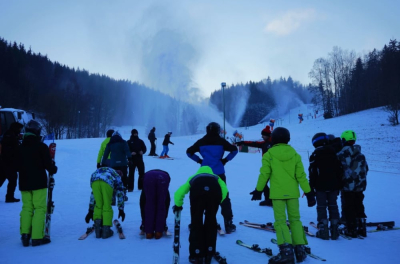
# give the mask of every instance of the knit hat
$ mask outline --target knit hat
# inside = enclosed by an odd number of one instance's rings
[[[132,129],[131,131],[131,135],[138,134],[138,131],[136,129]]]
[[[261,135],[266,136],[271,136],[271,133],[270,126],[267,125],[261,132]]]

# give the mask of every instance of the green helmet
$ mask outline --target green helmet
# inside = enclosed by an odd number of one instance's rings
[[[341,134],[341,136],[342,140],[349,141],[356,141],[356,135],[354,131],[352,130],[347,130],[345,131]]]

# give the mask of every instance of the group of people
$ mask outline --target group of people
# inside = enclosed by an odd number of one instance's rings
[[[306,195],[309,208],[317,204],[318,237],[322,239],[337,239],[339,235],[338,225],[345,222],[344,234],[351,237],[366,236],[366,217],[363,203],[368,165],[359,145],[355,144],[357,138],[355,132],[351,130],[344,131],[340,138],[322,133],[315,134],[311,141],[315,149],[310,158],[308,181],[300,155],[289,145],[290,133],[286,128],[278,127],[272,131],[268,125],[261,132],[264,141],[242,141],[235,144],[262,148],[262,164],[256,188],[251,192],[252,200],[260,200],[263,192],[266,199],[259,204],[273,206],[275,226],[280,253],[269,260],[269,264],[302,262],[307,257],[303,246],[308,244],[300,218],[299,207],[300,187]],[[138,130],[132,129],[130,140],[124,141],[118,131],[108,130],[106,138],[101,145],[97,161],[97,169],[91,176],[90,182],[92,190],[89,209],[84,221],[94,220],[96,238],[107,238],[113,235],[111,228],[113,216],[112,204],[118,206],[118,218],[125,219],[124,204],[127,199],[126,192],[133,191],[135,167],[139,169],[138,189],[142,190],[140,198],[140,206],[142,222],[140,228],[147,239],[161,238],[167,229],[166,221],[170,204],[169,185],[171,178],[168,172],[157,169],[144,172],[143,156],[146,152],[146,147],[143,141],[138,138]],[[220,205],[227,234],[233,232],[237,229],[233,222],[233,214],[224,166],[238,154],[238,148],[220,136],[221,129],[218,123],[212,122],[206,126],[206,134],[186,150],[187,157],[200,164],[200,169],[185,182],[174,194],[174,213],[182,210],[185,195],[190,192],[190,208],[191,220],[189,242],[189,262],[194,263],[209,263],[216,250],[217,224],[216,215]],[[28,246],[31,238],[33,246],[47,244],[51,240],[44,238],[44,221],[46,210],[47,184],[47,171],[54,175],[58,170],[51,158],[47,146],[40,141],[41,125],[33,120],[27,124],[22,143],[13,153],[15,172],[19,172],[19,182],[23,203],[21,214],[21,238],[24,246]],[[340,192],[342,203],[342,217],[340,217],[337,199]],[[2,159],[8,153],[7,146],[3,141]],[[14,124],[15,135],[21,128]],[[151,153],[155,155],[155,146],[152,145]],[[285,220],[289,221],[290,231]],[[224,156],[225,150],[229,154]]]

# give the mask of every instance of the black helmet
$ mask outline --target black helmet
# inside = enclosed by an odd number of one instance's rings
[[[278,127],[274,129],[271,135],[272,139],[272,144],[274,145],[279,143],[283,143],[287,144],[290,140],[290,134],[289,130],[283,127]]]
[[[35,120],[31,120],[26,124],[25,129],[25,131],[28,132],[35,134],[36,136],[40,136],[42,127],[40,123]]]
[[[327,136],[328,144],[330,144],[334,143],[335,139],[335,136],[332,134],[328,134]]]
[[[221,130],[219,124],[215,122],[212,122],[208,124],[206,128],[207,134],[215,134],[219,135]]]
[[[107,137],[111,137],[113,135],[114,131],[115,130],[111,129],[107,131],[106,134]]]
[[[320,146],[323,146],[328,144],[328,135],[327,137],[326,133],[320,132],[321,133],[317,133],[313,136],[312,141],[313,146],[316,148]]]

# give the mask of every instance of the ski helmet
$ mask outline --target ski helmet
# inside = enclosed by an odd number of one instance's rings
[[[290,134],[289,130],[283,127],[278,127],[274,129],[271,135],[272,139],[272,144],[274,145],[279,143],[283,143],[287,144],[290,140]]]
[[[221,129],[219,124],[215,122],[212,122],[208,124],[206,128],[207,134],[215,134],[219,135]]]
[[[328,134],[327,136],[328,144],[332,144],[335,140],[335,136],[332,134]]]
[[[31,120],[26,124],[25,129],[25,131],[31,133],[35,134],[36,136],[40,136],[42,127],[40,123],[35,120]]]
[[[355,142],[356,140],[356,135],[354,131],[352,130],[348,130],[344,131],[341,135],[341,139],[346,142],[353,141]]]
[[[111,137],[113,135],[114,131],[115,130],[111,129],[107,131],[106,135],[107,137]]]
[[[312,139],[312,143],[315,148],[317,147],[326,145],[328,142],[328,138],[326,134],[327,133],[320,132],[315,134]]]

